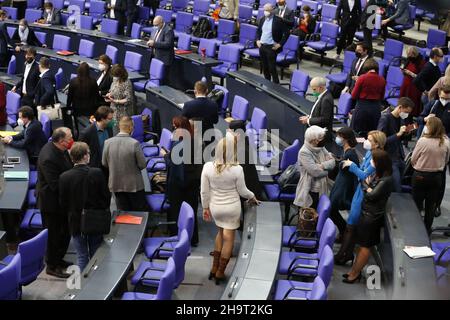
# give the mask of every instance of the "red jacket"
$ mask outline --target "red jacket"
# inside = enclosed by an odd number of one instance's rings
[[[386,82],[384,78],[380,76],[375,72],[369,72],[365,74],[360,76],[359,76],[354,88],[352,91],[352,96],[353,100],[358,100],[362,99],[367,100],[380,100],[380,101],[384,99]]]

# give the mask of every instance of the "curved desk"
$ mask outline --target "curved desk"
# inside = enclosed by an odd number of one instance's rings
[[[262,202],[258,207],[251,207],[246,210],[244,217],[244,226],[242,236],[242,240],[238,257],[233,272],[222,296],[220,300],[265,300],[270,299],[271,290],[277,273],[278,263],[281,251],[282,239],[282,216],[280,204],[276,202]]]
[[[124,63],[125,52],[129,51],[138,53],[142,55],[141,73],[148,74],[149,70],[152,53],[152,49],[148,47],[146,41],[132,38],[121,35],[112,35],[95,30],[79,29],[73,29],[66,26],[49,26],[33,23],[29,25],[34,31],[45,32],[47,35],[46,43],[49,47],[53,48],[53,38],[55,34],[59,34],[69,36],[71,40],[70,47],[72,51],[78,51],[79,45],[81,39],[86,39],[94,42],[94,57],[97,57],[105,53],[107,45],[112,45],[118,49],[118,63]],[[182,90],[193,89],[195,82],[200,80],[205,76],[210,90],[213,88],[211,68],[223,63],[215,59],[209,58],[203,58],[197,53],[189,54],[175,54],[174,62],[170,69],[171,74],[168,80],[170,85],[175,88]],[[6,20],[7,24],[14,27],[18,27],[18,21],[12,20]]]
[[[132,266],[133,260],[144,236],[147,225],[148,216],[148,212],[126,212],[133,215],[142,217],[142,221],[140,225],[117,224],[113,223],[109,235],[104,236],[104,241],[89,262],[81,276],[81,284],[79,289],[70,289],[65,292],[61,298],[64,300],[103,300],[110,299],[122,283]],[[114,221],[117,215],[116,211],[112,217]]]
[[[379,249],[383,264],[384,274],[386,275],[387,293],[388,299],[449,299],[440,295],[437,283],[434,263],[433,258],[410,259],[403,251],[405,245],[418,246],[427,246],[431,247],[429,238],[424,225],[423,220],[410,194],[402,193],[393,193],[389,200],[385,222],[384,235],[384,242],[380,244]]]
[[[254,107],[260,108],[267,114],[268,126],[268,130],[278,129],[280,138],[290,145],[296,139],[300,139],[300,143],[303,144],[304,133],[306,126],[299,123],[299,117],[310,114],[314,103],[279,85],[265,79],[248,71],[242,70],[243,71],[228,72],[226,80],[228,91],[229,89],[228,105],[230,109],[235,95],[239,95],[248,100],[250,105],[249,111],[249,115],[252,114]]]

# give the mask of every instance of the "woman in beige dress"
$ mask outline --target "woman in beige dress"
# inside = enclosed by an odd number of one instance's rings
[[[225,278],[224,273],[231,256],[233,249],[235,235],[235,231],[240,225],[241,206],[240,197],[246,198],[250,204],[258,204],[259,202],[255,197],[253,192],[246,188],[243,169],[239,164],[237,160],[237,137],[223,138],[218,144],[215,151],[215,160],[204,165],[201,177],[201,198],[203,209],[203,216],[204,220],[209,221],[213,219],[219,229],[215,241],[213,265],[210,274],[209,279],[215,277],[217,285]]]

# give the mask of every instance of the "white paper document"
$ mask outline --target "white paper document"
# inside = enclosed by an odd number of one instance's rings
[[[435,251],[434,253],[428,246],[419,247],[409,246],[404,246],[406,247],[402,250],[411,258],[414,259],[427,257],[431,257],[435,255]]]

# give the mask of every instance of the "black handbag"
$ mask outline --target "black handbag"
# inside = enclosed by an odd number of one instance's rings
[[[101,235],[110,233],[111,221],[111,213],[109,208],[105,209],[88,209],[84,208],[81,214],[81,223],[80,230],[82,234],[87,235]],[[89,193],[88,187],[89,171],[88,172],[85,179],[84,188],[85,192],[84,203],[83,208],[86,205],[87,196]]]

